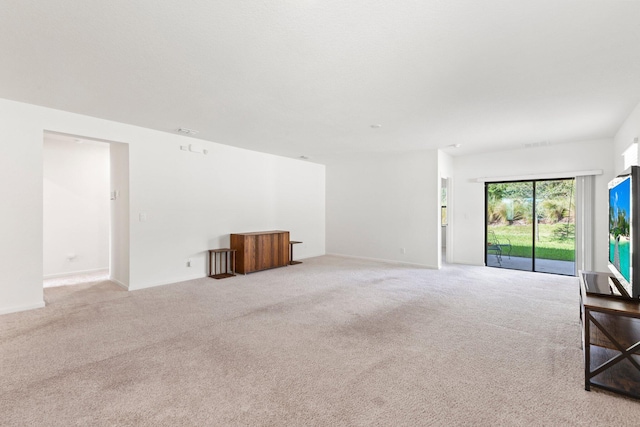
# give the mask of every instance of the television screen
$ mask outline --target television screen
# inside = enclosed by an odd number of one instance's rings
[[[632,243],[631,238],[632,216],[632,180],[630,174],[615,180],[610,184],[609,195],[609,262],[618,276],[622,276],[622,283],[630,291],[632,279]]]
[[[632,166],[612,180],[609,184],[609,222],[608,226],[609,240],[608,266],[614,276],[611,280],[623,295],[627,293],[629,298],[640,299],[640,253],[636,247],[640,241],[640,225],[638,221],[640,217],[640,167]]]

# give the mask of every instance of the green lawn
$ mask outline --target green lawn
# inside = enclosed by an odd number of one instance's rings
[[[536,258],[569,261],[575,261],[575,239],[572,232],[568,238],[563,239],[558,237],[558,232],[562,230],[565,224],[539,224],[539,235],[536,241]],[[488,229],[494,231],[498,240],[502,244],[506,244],[509,240],[512,247],[511,256],[528,257],[532,257],[532,225],[501,225],[499,226],[489,226]]]

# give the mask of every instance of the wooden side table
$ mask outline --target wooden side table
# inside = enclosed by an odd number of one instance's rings
[[[291,265],[300,264],[303,262],[299,261],[294,261],[293,258],[293,245],[302,243],[304,242],[298,241],[290,241],[289,244],[289,264]]]
[[[584,355],[585,390],[590,390],[592,386],[640,399],[640,302],[615,296],[610,290],[610,283],[611,274],[580,271],[580,289],[583,355]]]
[[[236,249],[223,248],[221,249],[213,249],[209,250],[209,277],[216,279],[221,279],[235,276],[235,257]]]

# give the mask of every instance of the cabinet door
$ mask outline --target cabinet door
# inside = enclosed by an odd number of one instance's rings
[[[254,235],[250,235],[245,237],[245,246],[244,250],[245,256],[245,264],[247,272],[253,272],[261,269],[259,262],[258,256],[259,252],[258,242],[259,236]]]
[[[242,274],[246,274],[257,270],[256,253],[256,236],[239,234],[239,235],[232,234],[230,237],[230,248],[236,250],[236,271]]]
[[[284,232],[277,235],[277,242],[275,242],[274,253],[276,253],[278,258],[277,265],[282,266],[288,265],[289,259],[289,232]]]
[[[271,268],[274,266],[273,261],[273,234],[265,234],[257,236],[257,266],[259,270]]]
[[[230,248],[236,250],[236,271],[243,274],[246,273],[246,269],[245,265],[246,259],[244,249],[244,237],[240,235],[232,234],[230,236]]]

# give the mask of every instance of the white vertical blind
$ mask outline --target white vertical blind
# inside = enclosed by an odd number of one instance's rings
[[[593,242],[594,238],[593,234],[594,226],[593,222],[594,214],[594,186],[595,178],[593,175],[576,177],[576,264],[577,270],[593,271]]]

